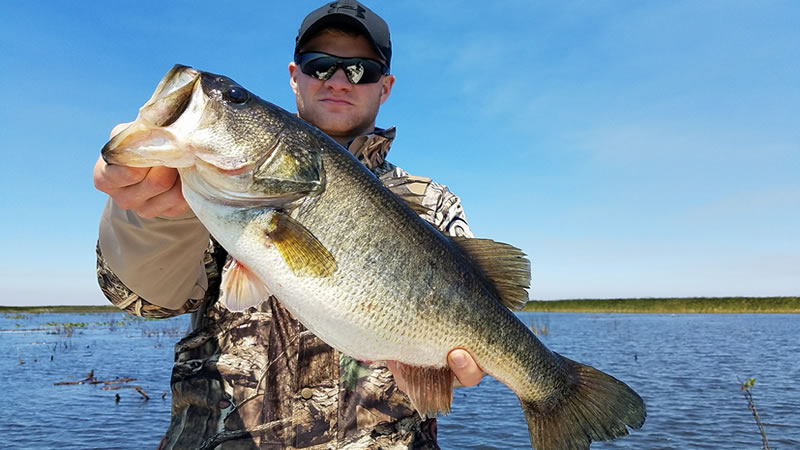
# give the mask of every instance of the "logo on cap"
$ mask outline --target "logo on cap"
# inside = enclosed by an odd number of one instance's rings
[[[363,14],[367,11],[361,5],[357,5],[343,4],[340,2],[330,3],[327,14],[335,13],[342,9],[351,10],[355,11],[355,16],[361,19],[365,19],[365,15]]]

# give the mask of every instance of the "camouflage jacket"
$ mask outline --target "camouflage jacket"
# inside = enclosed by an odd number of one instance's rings
[[[205,449],[342,448],[384,449],[397,448],[436,448],[436,418],[424,420],[413,410],[406,395],[397,389],[390,371],[383,364],[358,362],[336,351],[308,331],[273,297],[259,307],[243,313],[231,313],[217,303],[221,273],[228,254],[211,238],[203,257],[208,284],[203,298],[189,298],[178,309],[169,309],[149,302],[129,289],[109,267],[98,245],[98,281],[109,301],[126,311],[137,316],[162,318],[192,312],[192,330],[175,345],[175,361],[171,380],[172,406],[171,422],[159,448],[170,449],[201,448]],[[348,149],[374,172],[385,185],[420,211],[423,218],[448,235],[471,236],[459,199],[446,188],[426,178],[412,176],[384,160],[396,132],[392,128],[355,139]]]

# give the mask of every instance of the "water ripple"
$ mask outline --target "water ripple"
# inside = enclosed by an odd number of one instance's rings
[[[643,428],[618,441],[593,444],[594,449],[761,448],[761,438],[738,382],[755,377],[754,398],[771,445],[775,448],[800,448],[800,399],[797,327],[798,315],[697,315],[547,314],[520,314],[522,320],[548,333],[540,339],[554,351],[607,372],[631,385],[648,404],[648,419]],[[123,449],[156,448],[169,422],[170,398],[161,399],[162,392],[168,391],[174,344],[186,328],[188,317],[159,321],[122,321],[124,314],[47,314],[22,317],[0,315],[0,331],[3,346],[0,355],[0,392],[4,393],[5,408],[0,409],[0,448],[26,449],[55,448],[75,449],[94,448]],[[442,449],[529,448],[527,429],[517,397],[504,386],[488,376],[478,387],[456,389],[452,415],[440,419],[439,438]],[[134,390],[104,391],[97,385],[53,386],[54,382],[83,379],[91,369],[101,380],[130,375],[152,398],[144,402]],[[87,326],[74,328],[70,337],[46,323],[83,322]],[[116,392],[122,399],[115,403]]]
[[[761,448],[761,437],[739,386],[739,380],[756,379],[754,398],[770,442],[776,448],[800,448],[800,394],[794,383],[800,370],[796,356],[799,352],[796,329],[798,317],[793,315],[691,315],[557,314],[528,313],[519,315],[522,320],[537,328],[547,323],[549,332],[542,339],[550,348],[573,359],[592,365],[624,381],[640,393],[648,406],[648,418],[642,430],[634,430],[630,436],[613,442],[592,444],[594,448],[634,449],[717,448]],[[457,398],[461,405],[449,416],[440,420],[440,442],[443,448],[529,448],[524,420],[513,394],[489,380]],[[514,436],[507,439],[491,434],[464,435],[475,415],[465,415],[464,410],[483,411],[481,429],[503,428],[514,431]],[[506,401],[501,405],[496,399],[509,397],[515,401]]]

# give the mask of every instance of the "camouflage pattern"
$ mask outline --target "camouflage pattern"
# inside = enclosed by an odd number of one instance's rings
[[[390,371],[381,364],[356,361],[336,351],[306,330],[272,297],[256,310],[233,314],[218,304],[220,272],[227,258],[226,252],[211,239],[204,260],[209,284],[204,299],[189,299],[180,310],[169,310],[150,303],[129,290],[106,265],[98,246],[98,282],[110,301],[127,312],[140,316],[161,318],[192,312],[192,331],[175,345],[175,360],[171,382],[173,403],[171,422],[159,448],[170,449],[199,448],[207,449],[340,448],[369,449],[436,448],[436,419],[422,419],[413,409],[406,395],[397,389]],[[387,187],[411,204],[428,221],[448,235],[471,237],[459,199],[445,187],[423,177],[414,177],[384,160],[396,132],[391,128],[358,138],[350,146],[350,151],[379,177]]]

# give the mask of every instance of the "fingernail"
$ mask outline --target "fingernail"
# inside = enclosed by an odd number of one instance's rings
[[[453,365],[457,368],[463,368],[467,366],[467,359],[462,351],[456,351],[451,354],[451,361]]]

